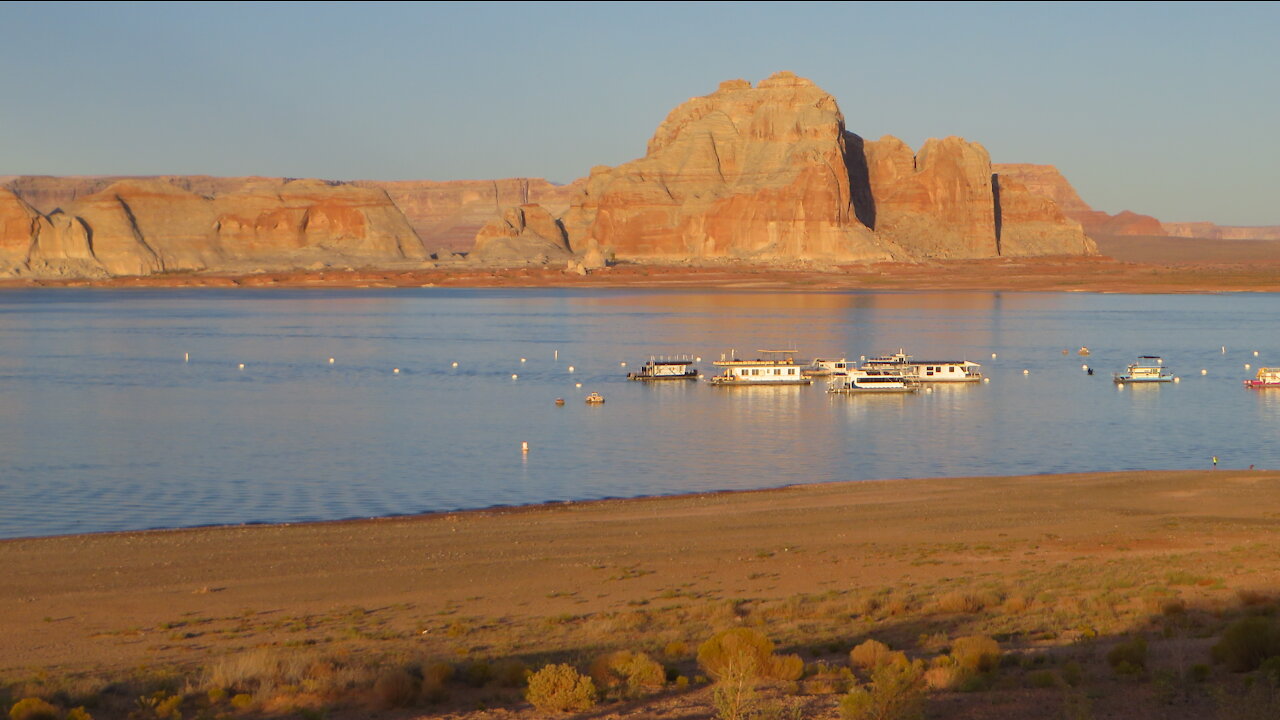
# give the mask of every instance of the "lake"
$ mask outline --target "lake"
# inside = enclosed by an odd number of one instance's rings
[[[28,289],[0,291],[0,537],[191,526],[369,517],[505,505],[884,478],[1206,468],[1215,454],[1223,467],[1280,467],[1280,391],[1247,391],[1240,382],[1266,363],[1280,364],[1280,298],[1267,294],[1195,295],[951,292],[776,292],[622,289],[424,289],[164,290]],[[976,360],[991,382],[901,396],[827,395],[822,380],[809,387],[717,388],[704,382],[634,383],[624,377],[652,355],[700,355],[704,374],[723,353],[792,346],[802,358],[877,355],[903,348],[914,356]],[[1162,355],[1180,383],[1118,389],[1110,375],[1145,354]],[[582,401],[589,391],[602,392],[608,402],[590,407]]]

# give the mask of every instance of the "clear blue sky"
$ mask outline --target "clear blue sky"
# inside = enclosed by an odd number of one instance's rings
[[[537,176],[568,182],[598,164],[618,164],[642,155],[649,136],[672,107],[733,77],[757,81],[782,68],[812,79],[837,98],[851,130],[871,139],[892,133],[917,148],[929,136],[959,135],[985,144],[996,162],[1055,163],[1094,207],[1112,212],[1127,208],[1171,221],[1209,220],[1224,224],[1280,224],[1280,4],[740,4],[252,4],[4,4],[0,6],[0,174],[258,174],[350,179],[450,179]]]

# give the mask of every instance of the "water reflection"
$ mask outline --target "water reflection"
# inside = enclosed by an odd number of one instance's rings
[[[0,536],[163,526],[348,517],[554,500],[755,487],[842,479],[1198,467],[1217,454],[1221,467],[1280,465],[1280,391],[1246,391],[1240,385],[1243,363],[1265,364],[1280,348],[1262,343],[1280,318],[1275,296],[1106,296],[1077,294],[467,290],[383,291],[9,291],[0,295]],[[937,385],[915,395],[827,395],[823,381],[807,387],[716,388],[703,381],[628,382],[624,374],[652,355],[701,355],[707,376],[721,353],[792,345],[805,357],[876,355],[902,347],[914,355],[977,360],[991,384]],[[1180,385],[1114,387],[1110,375],[1137,356],[1154,352],[1185,373]],[[1087,360],[1061,351],[1083,345],[1094,351]],[[593,389],[608,400],[590,407],[582,400]]]

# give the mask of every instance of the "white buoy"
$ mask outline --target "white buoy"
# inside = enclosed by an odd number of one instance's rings
[[[1258,357],[1259,356],[1259,352],[1255,350],[1254,352],[1253,350],[1253,355],[1254,357]]]
[[[699,356],[695,358],[695,362],[702,362],[702,358]]]
[[[518,375],[516,374],[512,374],[511,377],[512,380],[516,380],[518,379]]]
[[[1175,376],[1173,380],[1173,381],[1175,384],[1180,383],[1180,378],[1176,376]]]
[[[569,373],[573,373],[575,370],[574,366],[568,366],[568,371]]]
[[[331,357],[329,359],[328,357],[328,362],[331,366],[332,365],[335,363],[335,358]]]
[[[926,387],[925,390],[926,394],[930,394],[934,391],[932,387]]]
[[[996,353],[992,353],[991,356],[992,359],[996,359],[998,356]]]
[[[1247,363],[1244,365],[1244,369],[1247,370],[1251,369],[1251,365]]]
[[[184,362],[189,362],[189,352],[184,352]]]
[[[238,366],[238,367],[240,370],[244,370],[245,369],[245,365],[244,363],[240,363]]]
[[[526,441],[522,441],[521,446],[522,452],[524,453],[528,453],[529,451],[529,443]]]
[[[522,364],[527,362],[527,359],[523,357],[519,359]]]
[[[576,383],[575,386],[576,388],[580,388],[582,387],[582,383]]]
[[[1081,367],[1082,371],[1087,371],[1088,369],[1088,365],[1083,363]]]
[[[984,377],[983,380],[983,384],[988,383],[990,382],[990,378]]]
[[[1029,369],[1024,369],[1022,373],[1024,375],[1029,375]]]
[[[624,361],[619,363],[621,367],[626,367],[627,365],[628,364]]]
[[[554,351],[553,355],[553,359],[558,360],[558,349]]]
[[[454,361],[452,364],[453,369],[458,367],[458,362]]]
[[[1221,353],[1224,354],[1226,353],[1226,349],[1225,346],[1221,346]]]
[[[398,368],[394,368],[393,370],[393,374],[398,374],[400,373],[400,369]]]
[[[1207,369],[1202,369],[1200,372],[1201,375],[1207,375]]]

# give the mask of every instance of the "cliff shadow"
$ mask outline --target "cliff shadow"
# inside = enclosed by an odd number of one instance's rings
[[[994,172],[991,176],[991,185],[992,189],[996,251],[997,256],[1002,255],[1002,214],[999,175]]]
[[[876,218],[875,201],[870,184],[869,171],[865,151],[864,140],[854,133],[846,131],[844,135],[845,141],[845,162],[849,183],[851,200],[856,218],[870,230],[875,230]]]

